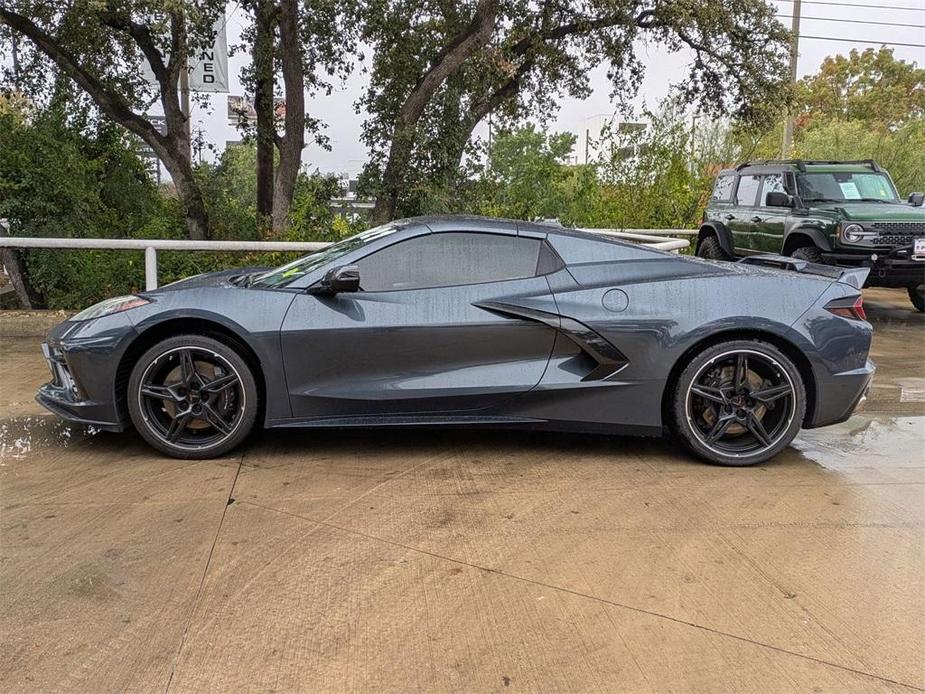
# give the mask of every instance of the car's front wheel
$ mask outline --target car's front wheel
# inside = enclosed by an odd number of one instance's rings
[[[806,408],[805,388],[798,369],[789,358],[773,345],[757,340],[737,340],[711,346],[693,357],[678,379],[674,392],[673,413],[673,428],[675,433],[693,453],[710,462],[731,466],[744,466],[764,462],[785,448],[793,439],[801,427]]]
[[[920,284],[916,286],[912,286],[908,288],[908,294],[911,301],[916,310],[920,312],[925,312],[925,284]]]
[[[127,399],[130,416],[137,431],[155,449],[176,458],[199,459],[217,457],[231,450],[244,440],[253,427],[258,409],[258,392],[253,374],[247,364],[235,350],[223,342],[202,335],[181,335],[163,341],[147,350],[135,364],[128,382]]]

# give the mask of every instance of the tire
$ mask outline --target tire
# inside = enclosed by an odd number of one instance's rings
[[[715,235],[710,235],[702,239],[697,249],[697,256],[702,258],[714,260],[730,260],[729,256],[723,249],[718,239]]]
[[[920,312],[925,312],[925,284],[921,284],[916,286],[912,286],[908,288],[908,294],[911,301],[916,310]]]
[[[824,264],[821,252],[816,246],[804,246],[798,248],[791,252],[790,256],[793,258],[802,260],[816,264]]]
[[[680,375],[672,394],[671,429],[692,453],[706,461],[723,466],[750,466],[767,461],[788,446],[801,428],[806,409],[806,392],[799,371],[790,359],[773,345],[758,340],[736,340],[713,345],[694,356]],[[756,399],[755,393],[765,396]]]
[[[215,339],[199,335],[181,335],[164,340],[147,350],[134,365],[127,385],[127,398],[129,413],[135,428],[145,441],[158,451],[175,458],[202,459],[218,457],[234,449],[248,436],[254,425],[259,407],[257,387],[252,371],[240,355],[228,345]]]

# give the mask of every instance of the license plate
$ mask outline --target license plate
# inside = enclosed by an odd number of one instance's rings
[[[918,238],[914,240],[913,255],[917,257],[925,258],[925,238]]]

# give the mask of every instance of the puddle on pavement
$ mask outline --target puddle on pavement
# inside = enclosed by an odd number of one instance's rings
[[[100,430],[90,427],[70,424],[52,415],[37,415],[33,416],[11,417],[0,420],[0,466],[6,461],[26,458],[31,454],[47,448],[68,448],[98,434]]]
[[[802,431],[791,445],[809,459],[825,467],[834,468],[861,467],[925,467],[925,416],[899,416],[858,414],[842,424]]]

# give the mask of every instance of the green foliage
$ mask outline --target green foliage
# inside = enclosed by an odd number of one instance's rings
[[[807,77],[799,82],[795,95],[798,110],[797,127],[806,127],[820,120],[839,120],[864,122],[880,130],[895,130],[908,121],[925,118],[925,70],[912,63],[896,59],[892,49],[882,47],[877,50],[870,48],[863,51],[852,50],[848,56],[838,55],[827,57],[816,74]]]
[[[0,101],[0,218],[8,219],[12,235],[82,238],[185,238],[182,209],[176,199],[158,190],[123,130],[102,120],[87,131],[76,127],[61,109],[30,113]],[[144,285],[143,253],[117,251],[34,250],[27,253],[28,277],[50,308],[80,308],[110,296],[139,291]],[[202,165],[198,171],[216,226],[216,239],[255,240],[256,231],[254,147],[229,147],[216,165]],[[331,177],[300,175],[285,240],[335,240],[353,233],[357,225],[334,215],[327,204],[336,191],[337,181]],[[200,252],[162,252],[158,254],[160,282],[164,283],[202,272],[235,266],[280,264],[296,257],[290,253],[251,254]]]
[[[654,4],[638,1],[599,0],[594,2],[502,0],[492,4],[498,12],[490,40],[460,64],[446,65],[454,48],[472,37],[475,13],[482,4],[473,0],[449,3],[433,0],[375,0],[367,4],[363,40],[374,48],[369,85],[360,105],[369,113],[363,136],[371,155],[362,180],[365,193],[397,197],[396,216],[419,213],[428,207],[424,191],[455,185],[461,177],[460,161],[471,147],[472,129],[490,113],[510,129],[526,121],[544,123],[555,112],[560,96],[585,97],[590,89],[589,77],[594,67],[606,63],[616,105],[625,107],[638,91],[645,73],[645,61],[638,51],[648,42],[656,42],[671,51],[690,50],[693,56],[688,69],[673,80],[675,92],[709,116],[727,115],[752,127],[764,126],[778,116],[790,97],[786,68],[790,35],[776,18],[773,6],[763,0],[730,0],[720,3],[697,0]],[[423,98],[427,103],[420,118],[405,126],[405,108]],[[449,72],[431,97],[421,94],[438,67]]]
[[[873,129],[864,121],[816,120],[802,133],[795,148],[797,156],[818,159],[874,159],[890,173],[901,195],[906,196],[909,192],[925,190],[925,117],[907,121],[893,132]]]
[[[575,173],[565,163],[576,141],[572,134],[548,134],[535,130],[532,125],[521,129],[499,134],[490,153],[489,163],[479,187],[483,194],[476,202],[479,214],[524,219],[561,218],[566,215],[569,201],[569,182]]]
[[[215,239],[240,240],[256,240],[256,145],[252,142],[227,146],[216,164],[202,164],[197,172],[207,205]],[[355,223],[342,219],[333,213],[328,201],[339,194],[339,182],[335,176],[301,172],[297,178],[287,226],[282,235],[274,240],[298,241],[331,241],[339,239],[343,233],[355,227]]]
[[[604,186],[602,215],[605,227],[640,228],[688,228],[697,224],[705,196],[712,183],[707,164],[695,157],[693,124],[674,103],[668,102],[658,112],[646,111],[642,119],[646,124],[645,129],[605,134],[602,144],[604,153],[599,164],[600,174]]]
[[[705,161],[692,157],[693,125],[675,106],[668,104],[660,110],[643,114],[648,125],[644,130],[608,131],[594,144],[599,156],[587,165],[569,164],[576,138],[570,134],[549,134],[530,127],[500,133],[495,140],[487,167],[465,187],[453,205],[443,205],[455,211],[532,220],[554,218],[569,226],[612,228],[681,228],[694,226],[699,219],[706,196],[712,185],[711,170]]]

